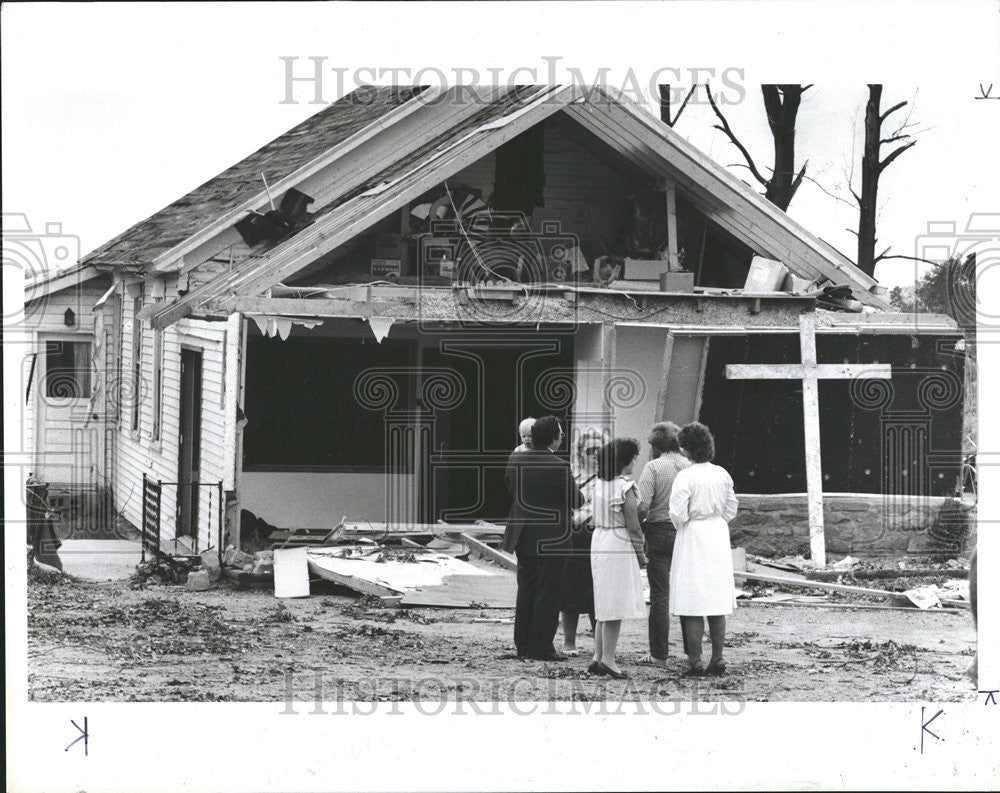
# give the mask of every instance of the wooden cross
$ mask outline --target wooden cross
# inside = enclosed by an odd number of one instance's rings
[[[727,365],[725,372],[727,379],[801,379],[803,387],[803,407],[809,530],[811,559],[821,566],[826,564],[824,531],[818,388],[818,379],[891,378],[891,365],[884,364],[817,364],[815,333],[815,312],[800,314],[800,328],[801,364],[767,364]]]

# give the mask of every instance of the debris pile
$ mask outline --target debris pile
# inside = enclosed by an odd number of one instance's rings
[[[747,581],[738,596],[761,602],[854,602],[876,598],[903,606],[923,609],[967,607],[969,600],[968,569],[960,560],[934,561],[862,560],[847,556],[823,566],[801,556],[770,559],[747,554],[743,566],[735,563],[737,556],[734,551],[734,564],[737,578]]]

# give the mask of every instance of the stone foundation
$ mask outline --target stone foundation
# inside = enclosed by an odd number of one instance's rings
[[[824,522],[827,553],[835,555],[936,554],[956,557],[959,553],[970,554],[975,545],[975,503],[940,497],[885,496],[878,494],[824,494]],[[806,493],[765,495],[739,494],[739,512],[729,526],[733,547],[745,547],[749,552],[764,556],[809,555],[808,512]]]

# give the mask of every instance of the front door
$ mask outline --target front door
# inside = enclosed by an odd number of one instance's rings
[[[182,347],[181,356],[180,424],[178,471],[177,522],[176,535],[197,537],[200,470],[200,443],[202,388],[202,352]]]
[[[35,398],[38,420],[35,429],[35,475],[42,481],[75,490],[93,487],[103,464],[103,426],[100,422],[97,407],[91,405],[93,390],[93,336],[81,334],[40,334],[29,398]]]

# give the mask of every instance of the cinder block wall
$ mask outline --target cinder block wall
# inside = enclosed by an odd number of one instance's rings
[[[884,496],[877,494],[824,494],[824,518],[826,545],[829,554],[874,555],[892,555],[937,553],[951,555],[970,554],[976,543],[976,512],[974,504],[941,497]],[[739,512],[730,527],[732,545],[763,556],[807,554],[809,547],[807,499],[805,494],[779,494],[769,495],[743,494],[739,497]]]

